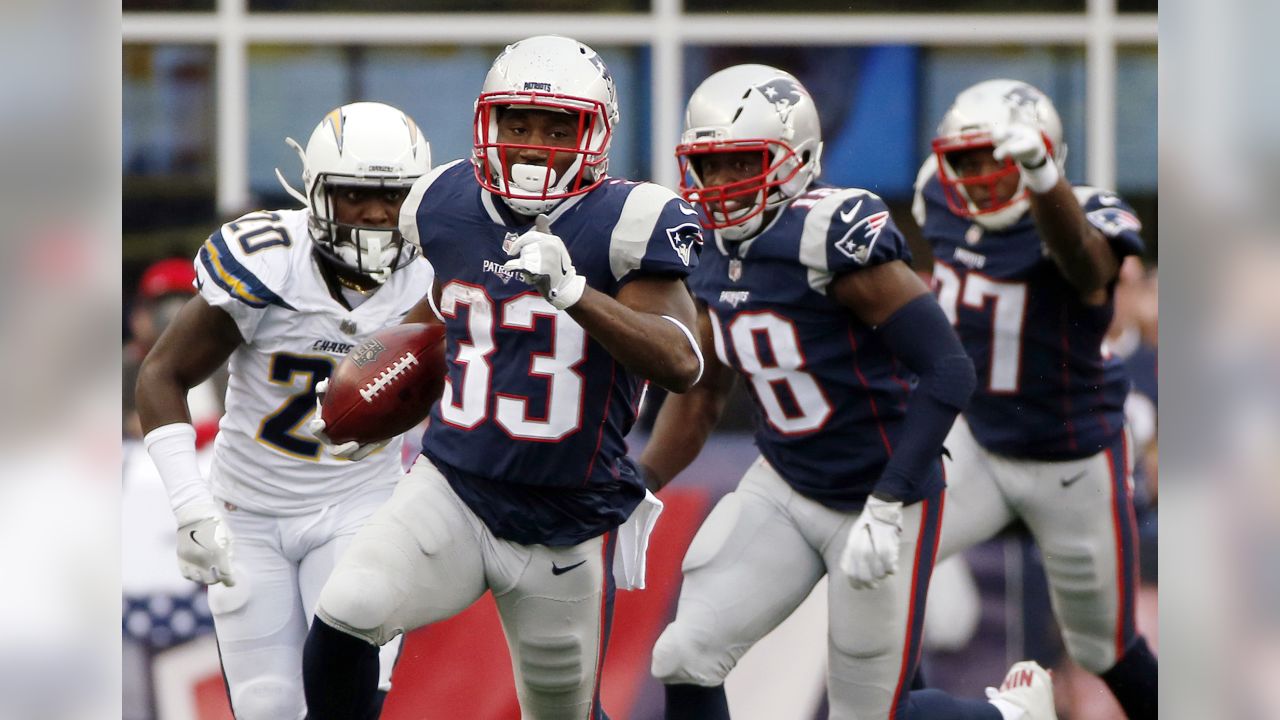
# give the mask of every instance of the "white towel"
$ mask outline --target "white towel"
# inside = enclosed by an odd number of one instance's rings
[[[664,507],[663,502],[647,489],[645,497],[625,523],[619,527],[613,569],[616,587],[620,590],[645,589],[646,556],[649,537]]]

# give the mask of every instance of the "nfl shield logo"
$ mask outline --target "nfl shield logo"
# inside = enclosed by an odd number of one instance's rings
[[[728,276],[731,281],[736,282],[740,280],[742,276],[742,260],[734,258],[730,260],[728,266]]]
[[[979,225],[975,224],[970,226],[966,232],[964,238],[966,242],[971,245],[978,243],[981,239],[983,235],[983,228]]]
[[[340,330],[346,334],[353,335],[357,333],[357,326],[351,319],[345,319],[340,322]]]

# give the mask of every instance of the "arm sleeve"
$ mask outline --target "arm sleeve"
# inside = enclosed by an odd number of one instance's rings
[[[927,293],[907,303],[877,329],[877,333],[897,358],[920,378],[908,401],[902,432],[876,486],[876,492],[900,499],[917,495],[911,490],[927,477],[930,464],[938,460],[945,439],[956,417],[966,406],[976,386],[974,366],[935,299]]]
[[[897,260],[911,263],[911,255],[904,237],[894,223],[887,207],[879,197],[865,190],[851,188],[823,197],[806,215],[800,241],[800,262],[807,268],[810,288],[825,294],[832,280],[840,274]]]
[[[1132,207],[1116,194],[1111,192],[1090,190],[1089,194],[1081,200],[1087,221],[1105,236],[1118,260],[1122,260],[1129,255],[1142,255],[1146,249],[1141,236],[1142,225]]]
[[[702,229],[696,212],[691,206],[668,189],[651,183],[641,183],[631,191],[623,204],[618,220],[611,234],[609,257],[610,267],[619,288],[637,276],[659,274],[686,277],[696,268],[703,243]]]
[[[245,342],[251,342],[267,309],[273,305],[290,310],[295,309],[276,292],[287,279],[289,259],[288,247],[291,243],[287,229],[278,227],[278,241],[273,240],[255,247],[236,240],[235,223],[229,223],[212,234],[198,251],[195,263],[199,295],[210,305],[222,309],[233,318]]]

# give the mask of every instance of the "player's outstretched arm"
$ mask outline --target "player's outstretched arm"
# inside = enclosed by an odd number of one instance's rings
[[[547,215],[537,215],[534,227],[509,244],[505,250],[514,258],[503,265],[505,269],[519,274],[523,281],[535,287],[554,308],[567,312],[595,340],[630,371],[672,392],[685,392],[696,383],[701,372],[703,359],[692,330],[695,319],[693,300],[683,280],[674,276],[654,275],[641,276],[626,284],[615,298],[591,288],[577,271],[562,240],[552,232]]]
[[[580,301],[568,310],[569,314],[616,359],[632,372],[653,382],[673,393],[684,393],[694,386],[703,370],[704,355],[693,334],[696,317],[693,300],[684,282],[675,277],[654,276],[637,278],[623,287],[615,298],[587,287]]]
[[[180,570],[187,579],[208,584],[223,582],[229,586],[234,584],[231,560],[231,537],[197,465],[195,449],[195,432],[191,425],[186,399],[187,391],[211,375],[242,342],[237,326],[228,313],[210,306],[199,295],[189,301],[159,339],[140,367],[136,396],[147,449],[156,465],[168,493],[177,524],[177,552]]]
[[[977,382],[974,367],[948,320],[919,277],[900,259],[840,276],[831,284],[834,297],[865,323],[875,328],[877,334],[899,360],[920,378],[908,402],[903,429],[897,445],[876,486],[876,495],[886,500],[898,500],[913,494],[912,489],[928,476],[930,466],[938,460],[944,440],[956,417],[966,406]]]
[[[1099,304],[1106,301],[1106,288],[1118,274],[1119,260],[1104,236],[1088,222],[1079,201],[1048,151],[1042,135],[1033,120],[1023,118],[1015,112],[1008,124],[997,129],[993,134],[996,145],[994,153],[997,160],[1009,158],[1017,163],[1029,192],[1031,212],[1041,236],[1059,269],[1087,304]]]
[[[699,381],[686,393],[668,395],[655,421],[652,435],[638,462],[645,474],[645,482],[651,491],[656,492],[671,481],[697,457],[720,418],[736,378],[734,371],[721,363],[714,352],[710,317],[704,306],[699,306],[697,323],[701,346],[706,349],[704,370]]]
[[[136,400],[142,428],[145,433],[164,425],[175,423],[191,423],[186,398],[189,390],[205,380],[222,365],[242,341],[237,325],[228,313],[210,305],[199,295],[186,303],[172,323],[168,326],[141,364],[136,389]]]

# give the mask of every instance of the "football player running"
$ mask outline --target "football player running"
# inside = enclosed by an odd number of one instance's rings
[[[1142,253],[1141,227],[1131,208],[1112,191],[1068,184],[1062,169],[1066,153],[1061,122],[1051,102],[1038,88],[1013,80],[988,80],[961,91],[939,125],[933,153],[919,172],[913,212],[935,254],[934,284],[940,302],[977,367],[978,387],[973,400],[945,442],[954,460],[940,553],[944,557],[989,538],[1017,517],[1024,521],[1042,550],[1054,607],[1070,657],[1105,681],[1131,719],[1157,717],[1157,660],[1135,628],[1134,598],[1137,544],[1133,510],[1132,452],[1123,416],[1128,383],[1122,361],[1107,354],[1102,343],[1114,311],[1114,289],[1122,259]]]
[[[144,361],[139,373],[137,400],[147,448],[166,485],[177,521],[179,566],[186,578],[209,585],[209,599],[233,713],[241,720],[274,720],[305,717],[301,656],[310,617],[325,579],[356,531],[383,501],[403,474],[398,443],[358,463],[329,454],[303,426],[316,407],[316,389],[351,348],[378,329],[401,322],[428,292],[433,271],[396,230],[399,209],[414,180],[431,170],[429,144],[411,117],[387,105],[361,102],[331,110],[313,132],[305,150],[287,138],[302,158],[304,194],[282,182],[306,209],[251,213],[223,226],[208,238],[195,259],[199,292],[184,307]],[[230,377],[210,477],[203,478],[196,465],[195,440],[185,393],[230,357]],[[383,656],[377,686],[388,690],[395,647]]]
[[[666,685],[666,718],[710,720],[729,717],[723,682],[745,651],[788,616],[828,572],[829,635],[828,694],[831,718],[1054,718],[1051,680],[1037,664],[1018,663],[988,701],[955,699],[937,690],[908,692],[919,661],[923,611],[941,523],[944,492],[942,441],[974,387],[974,368],[937,303],[909,264],[909,252],[883,201],[867,190],[820,185],[821,133],[813,98],[793,76],[770,66],[741,65],[714,73],[690,97],[679,155],[685,197],[699,204],[716,241],[689,282],[697,298],[702,342],[715,348],[699,384],[686,394],[667,398],[640,461],[651,487],[662,487],[693,461],[716,423],[738,374],[745,378],[758,413],[756,439],[761,455],[704,522],[687,551],[676,619],[664,630],[653,651],[652,673]]]
[[[492,591],[508,642],[522,718],[604,718],[599,702],[599,678],[609,636],[615,587],[613,564],[618,528],[647,497],[642,478],[626,455],[625,435],[633,423],[643,384],[650,380],[675,393],[689,389],[701,373],[702,355],[690,331],[696,312],[683,278],[695,267],[702,236],[694,210],[667,188],[607,177],[608,152],[620,116],[613,81],[602,59],[590,48],[569,38],[539,35],[511,44],[494,62],[475,105],[473,157],[439,167],[416,183],[402,210],[400,230],[430,258],[437,275],[432,305],[446,327],[448,376],[442,399],[433,409],[421,456],[389,501],[360,532],[321,594],[304,658],[306,691],[312,720],[364,718],[375,685],[377,648],[401,633],[451,617]]]

